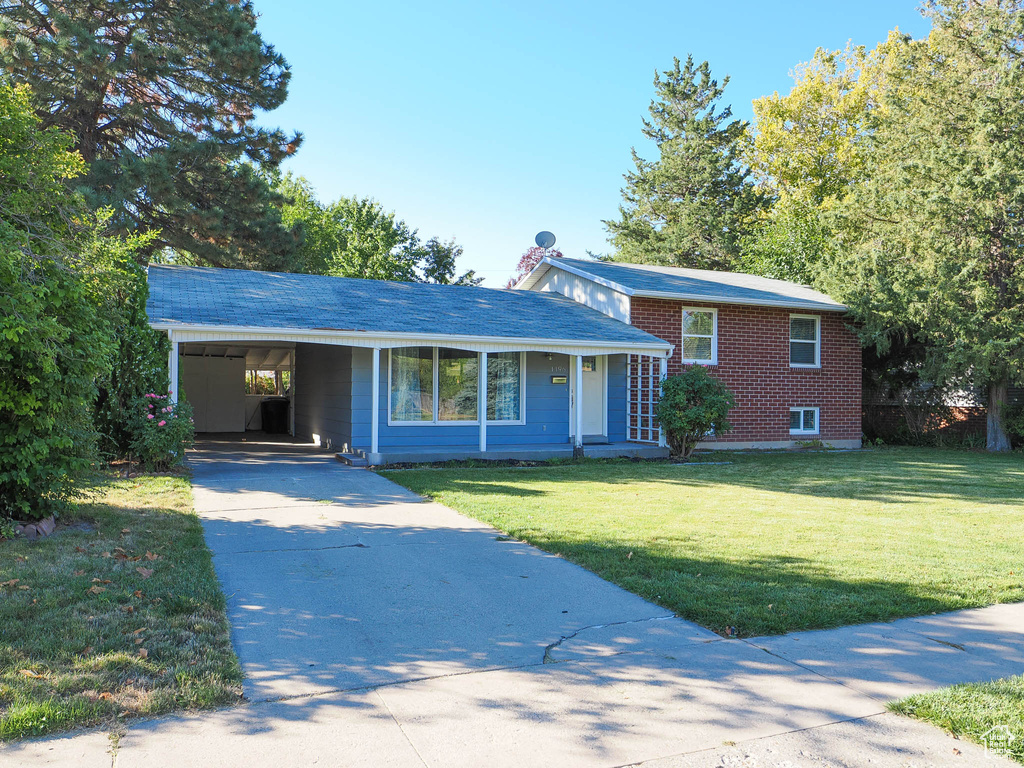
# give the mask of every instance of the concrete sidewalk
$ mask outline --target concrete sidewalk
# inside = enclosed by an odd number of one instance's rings
[[[941,766],[1012,765],[924,724],[885,713],[885,701],[952,683],[1004,677],[1024,671],[1024,603],[879,624],[748,640],[726,640],[610,584],[580,567],[499,535],[497,531],[418,497],[366,470],[349,468],[302,448],[225,446],[202,450],[195,462],[195,499],[228,601],[236,648],[247,675],[245,691],[251,703],[234,709],[134,722],[112,742],[107,733],[96,732],[0,747],[0,766],[370,766],[744,766]]]

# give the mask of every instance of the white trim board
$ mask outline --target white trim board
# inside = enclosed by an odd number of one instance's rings
[[[749,306],[759,306],[812,311],[846,313],[849,307],[836,303],[832,304],[794,299],[753,299],[723,295],[634,289],[612,280],[588,272],[584,269],[561,262],[558,258],[544,257],[532,271],[521,279],[513,288],[520,290],[532,290],[549,269],[555,268],[592,281],[596,284],[624,294],[629,297],[661,298],[675,300]]]
[[[445,335],[410,333],[377,333],[328,329],[308,329],[164,323],[149,323],[154,329],[168,332],[172,340],[178,342],[216,342],[227,341],[244,343],[258,341],[303,342],[367,348],[386,348],[410,346],[436,346],[478,352],[533,351],[577,355],[632,353],[658,357],[670,357],[674,348],[666,342],[593,341],[589,340],[521,338],[509,337],[485,337],[470,335]]]

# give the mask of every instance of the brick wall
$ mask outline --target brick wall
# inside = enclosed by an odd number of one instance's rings
[[[811,439],[789,435],[789,407],[816,407],[820,409],[819,438],[823,440],[859,440],[861,436],[861,348],[855,336],[845,326],[843,318],[837,313],[822,313],[761,307],[685,302],[671,300],[633,297],[631,305],[631,323],[675,345],[675,352],[669,363],[669,375],[678,374],[682,368],[681,319],[683,306],[718,309],[718,364],[708,367],[709,372],[732,390],[737,402],[730,415],[733,431],[719,438],[717,442],[760,442]],[[821,368],[790,368],[789,363],[789,316],[793,314],[819,314],[821,321]]]

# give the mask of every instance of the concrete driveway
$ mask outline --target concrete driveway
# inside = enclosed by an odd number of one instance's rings
[[[886,713],[885,701],[950,683],[1007,676],[1024,670],[1024,606],[1017,605],[774,638],[724,640],[569,563],[502,536],[497,531],[419,497],[369,471],[347,467],[305,445],[205,443],[193,455],[195,499],[225,592],[249,704],[232,709],[134,722],[114,739],[99,731],[0,748],[0,764],[32,766],[273,766],[654,766],[658,768],[1013,765],[929,726]]]
[[[671,614],[559,558],[506,538],[490,527],[429,501],[367,470],[350,467],[302,445],[213,443],[201,445],[193,459],[195,501],[229,606],[234,645],[247,675],[244,694],[253,701],[356,688],[460,673],[541,663],[550,645],[586,626],[667,618]],[[717,636],[692,624],[686,629],[694,640],[716,640]]]

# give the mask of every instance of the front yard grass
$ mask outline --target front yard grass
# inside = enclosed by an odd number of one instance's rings
[[[915,695],[890,705],[890,710],[932,723],[961,738],[965,738],[995,750],[1005,749],[1004,754],[1024,764],[1024,675],[989,682],[958,685],[930,693]]]
[[[224,601],[192,502],[189,481],[176,477],[144,476],[127,480],[106,479],[98,483],[91,498],[80,503],[59,522],[72,525],[43,541],[0,541],[0,739],[14,739],[99,723],[114,724],[122,718],[236,703],[240,700],[242,673],[230,641]]]
[[[731,464],[685,464],[595,461],[530,468],[445,468],[383,472],[389,478],[545,550],[560,555],[637,594],[717,632],[751,636],[830,627],[1024,600],[1024,564],[1020,543],[1024,538],[1024,457],[932,449],[890,448],[858,452],[777,452],[757,454],[705,454],[696,460]]]

